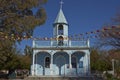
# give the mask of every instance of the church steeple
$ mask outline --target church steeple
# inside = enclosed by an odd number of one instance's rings
[[[62,0],[61,0],[60,5],[60,9],[58,14],[55,20],[53,27],[54,28],[53,33],[54,37],[57,38],[57,46],[63,46],[68,45],[68,23],[63,13],[62,8],[62,4],[63,4]]]
[[[68,24],[66,19],[62,10],[63,3],[62,0],[61,0],[60,5],[60,9],[58,14],[55,20],[54,24],[59,23],[61,23]]]
[[[54,23],[56,24],[57,23],[61,23],[68,24],[66,19],[63,13],[62,9],[61,8],[56,18]]]
[[[61,10],[64,2],[61,0],[60,5]]]

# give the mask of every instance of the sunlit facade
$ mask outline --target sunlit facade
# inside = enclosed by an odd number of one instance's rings
[[[68,36],[68,30],[69,26],[67,21],[63,13],[62,9],[61,7],[53,25],[53,36],[55,39],[53,40],[52,38],[50,41],[40,40],[33,40],[33,56],[31,68],[31,75],[34,76],[85,76],[90,74],[90,49],[89,40],[80,40],[72,41]]]

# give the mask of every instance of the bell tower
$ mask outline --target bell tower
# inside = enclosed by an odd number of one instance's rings
[[[68,24],[63,12],[62,9],[63,2],[61,0],[60,5],[60,9],[58,14],[53,25],[53,35],[57,40],[57,46],[67,46],[68,44]]]

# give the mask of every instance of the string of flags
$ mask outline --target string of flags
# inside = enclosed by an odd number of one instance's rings
[[[91,38],[93,39],[94,38],[98,38],[101,36],[97,34],[101,33],[99,32],[104,32],[115,29],[120,29],[120,26],[113,26],[109,27],[105,27],[100,30],[97,30],[89,32],[82,33],[68,36],[69,37],[64,37],[64,40],[69,40],[67,39],[74,40],[78,40],[85,39],[88,38],[86,39]],[[59,40],[59,38],[55,38],[49,37],[51,38],[47,37],[41,38],[29,36],[25,36],[21,37],[17,35],[11,34],[11,36],[4,35],[3,31],[2,33],[1,31],[0,33],[1,37],[0,35],[0,40],[6,40],[4,39],[14,40],[25,40],[29,39],[36,40]],[[120,31],[119,30],[117,31],[114,32],[113,30],[112,34],[119,36],[120,36]],[[108,34],[103,34],[102,37],[106,37],[110,35]]]

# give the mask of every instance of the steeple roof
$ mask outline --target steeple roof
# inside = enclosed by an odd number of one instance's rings
[[[62,8],[60,8],[60,10],[56,18],[54,23],[63,23],[68,24],[66,19],[63,13]]]

